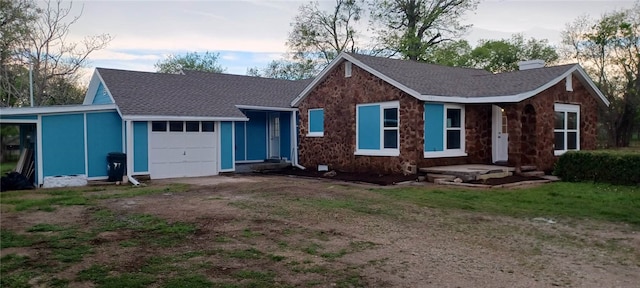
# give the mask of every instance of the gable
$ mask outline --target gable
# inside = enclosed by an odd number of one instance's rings
[[[391,59],[347,53],[343,52],[335,59],[291,102],[292,107],[297,107],[303,99],[335,70],[344,63],[350,63],[370,73],[387,83],[422,101],[466,104],[479,103],[515,103],[532,97],[572,75],[576,76],[588,89],[592,96],[598,98],[604,105],[610,105],[608,101],[578,64],[573,64],[496,74],[491,74],[484,70],[450,67],[421,63],[405,60]]]
[[[103,83],[100,83],[96,92],[93,99],[92,104],[110,104],[114,103],[110,96],[105,88]]]

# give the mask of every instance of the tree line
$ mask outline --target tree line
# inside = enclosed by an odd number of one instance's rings
[[[553,46],[545,39],[526,38],[519,33],[507,39],[485,39],[473,44],[461,39],[472,25],[462,23],[462,16],[476,9],[479,0],[335,0],[335,5],[327,10],[321,8],[318,2],[303,3],[292,22],[286,45],[288,50],[281,59],[272,61],[266,67],[254,67],[247,70],[247,75],[297,80],[314,77],[342,51],[412,60],[443,65],[484,69],[495,73],[517,70],[517,62],[522,60],[541,59],[550,64],[576,62],[582,65],[612,105],[600,111],[600,126],[608,146],[628,146],[635,132],[640,134],[640,7],[638,3],[632,8],[608,12],[598,18],[581,17],[568,24],[562,34],[562,44]],[[112,38],[108,33],[87,37],[80,43],[69,43],[66,38],[70,28],[79,18],[70,14],[72,2],[48,0],[45,6],[38,7],[33,0],[0,0],[0,106],[27,106],[29,102],[28,77],[29,68],[32,64],[35,105],[67,104],[80,102],[85,91],[76,84],[78,70],[84,65],[89,54],[106,46]],[[187,69],[224,73],[225,68],[219,65],[217,53],[207,51],[203,53],[193,52],[182,55],[171,55],[155,64],[158,72],[175,73]]]

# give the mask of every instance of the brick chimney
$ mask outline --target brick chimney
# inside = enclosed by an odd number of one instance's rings
[[[518,62],[519,70],[526,70],[538,68],[543,68],[545,65],[545,61],[543,60],[538,59],[534,60],[522,61]]]

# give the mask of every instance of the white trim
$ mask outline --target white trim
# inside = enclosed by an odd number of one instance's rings
[[[150,175],[149,172],[150,171],[140,171],[138,172],[134,172],[130,174],[133,176],[146,175]]]
[[[564,129],[555,129],[555,118],[554,120],[554,127],[553,131],[554,135],[554,155],[559,156],[569,151],[580,151],[580,142],[581,138],[580,123],[581,118],[580,111],[580,105],[574,104],[570,104],[554,103],[554,112],[559,112],[563,112],[565,116],[564,117]],[[564,149],[560,150],[555,149],[555,132],[562,132],[564,137]],[[568,142],[568,138],[567,136],[568,132],[576,132],[576,149],[569,150],[567,147]],[[577,114],[576,124],[576,128],[569,130],[568,125],[568,112],[572,112]],[[556,114],[554,113],[554,118]]]
[[[263,160],[243,160],[239,161],[235,161],[235,163],[240,164],[258,163],[262,163],[265,161]]]
[[[356,65],[362,69],[370,73],[394,86],[399,89],[416,98],[422,96],[416,90],[411,89],[397,81],[396,81],[389,77],[365,64],[353,57],[349,55],[345,52],[342,52],[324,69],[320,73],[291,103],[291,106],[297,107],[300,103],[311,91],[314,88],[322,81],[324,80],[333,69],[337,65],[343,60],[348,61]]]
[[[298,113],[298,111],[293,111],[292,113],[291,111],[290,128],[291,133],[290,138],[290,160],[293,165],[297,165],[298,163],[297,141],[298,132],[297,129],[296,113]]]
[[[127,171],[126,175],[131,175],[131,174],[134,170],[134,160],[133,149],[134,145],[133,140],[133,121],[127,121],[125,122],[126,128],[126,151],[126,159],[127,163],[126,167]]]
[[[148,116],[144,115],[132,115],[123,117],[123,120],[128,121],[249,121],[249,119],[245,117],[246,118],[236,117],[206,117],[184,116],[172,116],[150,115]]]
[[[260,106],[246,105],[235,105],[235,107],[239,109],[252,110],[262,110],[281,111],[296,111],[299,109],[295,108],[275,107]]]
[[[424,158],[455,157],[462,157],[467,156],[466,149],[466,109],[465,105],[456,104],[448,103],[443,103],[443,117],[442,121],[443,129],[442,142],[443,151],[423,151]],[[458,127],[447,128],[447,109],[460,109],[460,123],[461,127],[457,128]],[[456,149],[447,149],[447,130],[453,130],[460,131],[460,148]]]
[[[465,152],[456,149],[454,150],[435,151],[433,152],[424,152],[424,158],[434,158],[453,157],[462,157],[467,156],[469,155]]]
[[[38,170],[37,174],[38,182],[37,180],[38,188],[39,186],[40,188],[44,181],[43,170],[43,153],[42,149],[43,145],[42,132],[42,116],[38,114],[38,120],[37,118],[38,123],[36,125],[36,144],[37,162],[37,170]]]
[[[516,103],[536,95],[554,85],[569,75],[575,73],[586,85],[588,89],[594,96],[602,101],[608,107],[610,103],[583,69],[577,64],[570,68],[564,73],[541,86],[533,90],[513,95],[491,95],[476,97],[448,96],[434,95],[423,95],[416,91],[387,76],[381,72],[370,67],[344,52],[342,52],[291,102],[291,106],[297,107],[300,103],[319,83],[325,79],[335,66],[339,64],[342,60],[350,62],[412,96],[422,101],[433,102],[444,102],[465,104],[482,103]]]
[[[38,120],[36,119],[1,119],[0,117],[0,123],[6,123],[25,124],[34,124],[38,123]]]
[[[231,137],[232,143],[231,147],[232,157],[232,168],[226,169],[219,169],[218,173],[219,172],[234,172],[236,167],[235,166],[235,145],[236,147],[235,138],[235,122],[231,122],[231,131],[232,129]],[[219,138],[220,146],[219,150],[222,151],[221,146],[221,130],[219,130],[220,134],[219,132],[220,137]],[[221,168],[222,157],[218,158],[218,162],[220,162],[220,166],[219,167]],[[220,127],[222,123],[223,122],[220,122]]]
[[[100,105],[68,105],[52,106],[30,107],[4,108],[0,108],[0,114],[4,116],[13,115],[22,115],[43,114],[66,113],[84,112],[93,111],[113,110],[117,110],[116,104],[102,104]]]
[[[399,149],[383,149],[379,150],[369,149],[356,149],[356,150],[353,155],[364,156],[399,156],[400,154]]]
[[[365,103],[356,105],[356,143],[354,155],[369,156],[400,156],[400,117],[401,119],[399,101],[385,101],[387,102]],[[379,139],[380,149],[359,149],[359,127],[358,123],[359,115],[359,107],[378,106],[380,111],[379,110],[380,121],[379,125],[380,133]],[[397,136],[397,148],[384,148],[384,109],[388,109],[390,108],[394,108],[398,110]]]
[[[108,176],[97,176],[89,177],[87,176],[86,180],[90,181],[99,180],[104,180],[108,179]]]
[[[307,116],[308,131],[309,131],[306,136],[309,137],[323,137],[324,135],[324,108],[315,108],[311,109],[308,109],[307,112],[308,115]],[[311,132],[311,111],[322,111],[323,122],[322,125],[322,131],[320,132]]]
[[[88,145],[87,140],[88,142],[87,127],[87,113],[83,113],[83,124],[84,150],[84,157],[85,173],[84,173],[88,178]]]

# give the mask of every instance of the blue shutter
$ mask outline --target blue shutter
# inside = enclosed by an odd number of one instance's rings
[[[313,110],[309,110],[309,132],[312,133],[321,133],[323,132],[324,124],[324,116],[323,109],[315,109]]]
[[[246,156],[245,154],[246,150],[245,133],[245,124],[247,123],[238,121],[239,122],[234,122],[235,130],[235,160],[238,161],[242,161],[246,160]]]
[[[221,152],[221,170],[232,170],[234,162],[233,152],[234,148],[233,141],[234,141],[233,136],[233,122],[225,121],[227,122],[221,122],[220,136],[221,138],[220,144],[221,144],[220,150]]]
[[[443,121],[444,117],[444,104],[424,104],[424,152],[443,151],[443,143],[444,125]]]
[[[358,136],[357,134],[358,145],[357,149],[371,149],[380,150],[380,134],[381,132],[380,105],[369,105],[367,106],[362,106],[358,107]]]

